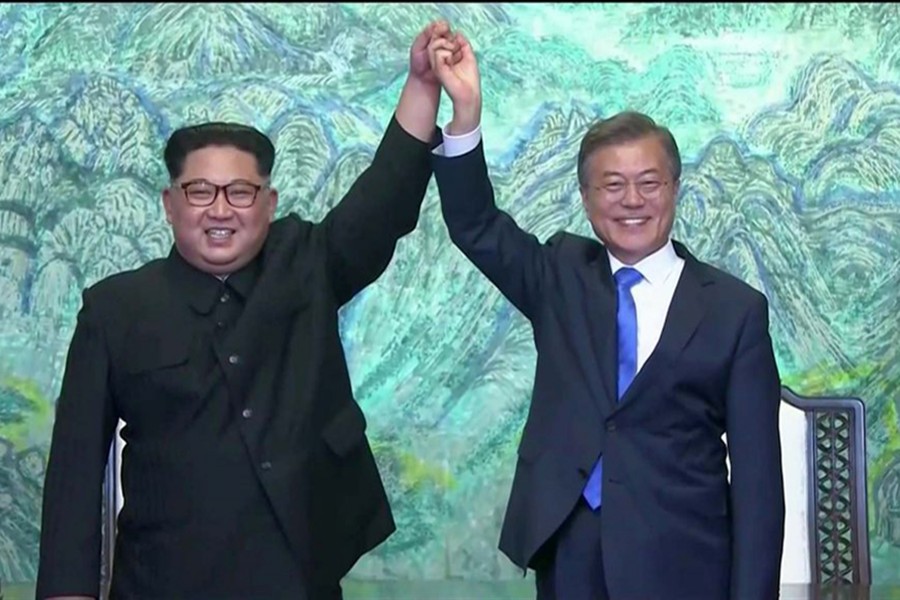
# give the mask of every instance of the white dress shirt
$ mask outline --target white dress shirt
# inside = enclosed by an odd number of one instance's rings
[[[464,134],[456,135],[449,135],[444,127],[442,131],[443,135],[443,143],[436,147],[433,152],[438,155],[452,158],[460,156],[465,154],[476,148],[481,139],[481,133],[480,124],[472,131]]]
[[[676,254],[671,239],[662,248],[631,266],[641,273],[643,279],[631,288],[631,292],[635,302],[637,321],[637,373],[658,344],[673,296],[684,266],[684,260]],[[626,266],[613,255],[607,251],[613,276],[620,269]]]
[[[644,278],[631,289],[635,303],[638,329],[637,373],[652,353],[659,341],[673,296],[684,265],[684,260],[676,255],[671,239],[661,249],[646,257],[633,266]],[[461,156],[473,150],[481,140],[480,125],[471,132],[454,136],[448,135],[444,129],[444,142],[433,150],[436,154],[449,157]],[[614,274],[625,265],[608,252],[612,273]]]

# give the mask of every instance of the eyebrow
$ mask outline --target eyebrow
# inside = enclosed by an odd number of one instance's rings
[[[661,172],[660,169],[654,168],[649,168],[651,169],[646,169],[637,174],[638,177],[651,174],[658,174]],[[602,174],[603,177],[615,176],[619,176],[623,177],[626,176],[622,173],[617,171],[604,171]]]
[[[253,185],[262,185],[250,180],[240,178],[232,180],[224,184],[216,184],[209,180],[202,178],[194,178],[196,179],[187,180],[183,182],[183,184],[200,183],[207,183],[213,185],[230,185],[236,183],[241,183]]]

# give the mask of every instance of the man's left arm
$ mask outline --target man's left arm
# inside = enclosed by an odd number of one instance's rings
[[[431,151],[441,143],[441,133],[436,124],[441,92],[440,85],[431,71],[426,48],[433,37],[449,35],[448,23],[436,21],[428,25],[413,42],[410,52],[410,69],[395,111],[370,165],[357,179],[337,206],[332,209],[323,222],[328,242],[329,269],[338,304],[343,304],[381,275],[391,261],[398,241],[415,229],[432,171]]]
[[[437,131],[435,123],[437,102],[421,82],[407,81],[396,111],[393,115],[371,163],[355,181],[343,198],[328,214],[323,222],[326,233],[331,279],[339,304],[344,304],[362,289],[377,279],[391,262],[398,240],[415,229],[432,171],[430,154]]]
[[[780,380],[769,330],[768,301],[760,294],[748,313],[741,332],[728,384],[726,403],[726,431],[731,469],[731,513],[732,525],[731,564],[731,597],[735,600],[764,600],[778,597],[784,530],[785,509],[779,428]]]

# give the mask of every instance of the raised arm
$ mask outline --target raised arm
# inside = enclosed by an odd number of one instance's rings
[[[779,431],[780,381],[768,328],[767,302],[762,295],[747,315],[730,375],[726,401],[726,429],[731,470],[732,538],[731,597],[736,599],[759,600],[778,597],[780,569],[782,555],[785,513],[783,479]]]
[[[446,129],[444,142],[447,152],[436,152],[434,169],[442,207],[442,212],[451,240],[476,267],[500,290],[502,294],[528,318],[533,318],[546,274],[547,250],[535,236],[522,230],[511,216],[497,207],[480,137],[480,124],[482,104],[479,72],[472,47],[462,34],[457,33],[453,39],[439,38],[432,41],[428,49],[433,69],[453,103],[453,119]],[[466,147],[462,149],[474,148],[458,156],[450,156],[459,152],[450,152],[452,142],[458,149],[462,140]]]
[[[101,520],[102,488],[105,468],[117,421],[108,386],[108,353],[96,313],[85,294],[70,347],[55,416],[49,458],[44,485],[39,564],[36,595],[38,600],[53,598],[98,598],[100,594]]]
[[[410,52],[410,69],[396,109],[370,166],[360,175],[340,202],[329,213],[323,221],[327,238],[330,273],[338,303],[343,304],[381,275],[392,259],[397,242],[416,227],[432,170],[430,155],[432,149],[439,141],[440,133],[435,126],[440,97],[440,87],[430,68],[427,55],[427,45],[430,40],[448,33],[449,29],[445,22],[435,22],[428,25],[413,42]]]

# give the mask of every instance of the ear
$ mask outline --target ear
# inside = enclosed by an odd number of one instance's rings
[[[163,189],[161,196],[162,196],[162,203],[164,208],[165,216],[167,223],[172,224],[173,220],[173,201],[171,188],[167,187]]]
[[[268,203],[267,210],[269,217],[270,221],[274,220],[276,212],[279,194],[276,188],[270,188],[268,194]]]
[[[673,203],[677,203],[679,195],[680,189],[680,179],[673,181],[672,186],[672,193]]]
[[[590,205],[589,201],[587,188],[583,186],[580,186],[579,189],[582,202],[582,205],[586,215],[590,216],[591,211],[590,210]]]

